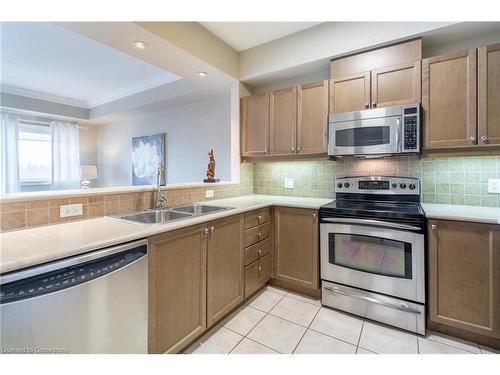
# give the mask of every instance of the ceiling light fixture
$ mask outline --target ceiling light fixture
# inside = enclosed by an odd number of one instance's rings
[[[141,49],[145,49],[149,46],[148,45],[146,42],[142,41],[134,41],[133,43],[136,48]]]
[[[208,73],[204,71],[197,71],[196,74],[198,77],[204,77],[208,75]]]

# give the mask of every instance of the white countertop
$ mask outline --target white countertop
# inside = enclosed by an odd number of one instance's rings
[[[458,205],[423,203],[421,204],[427,218],[451,220],[488,223],[491,224],[500,224],[500,208],[485,207]]]
[[[317,209],[322,205],[329,203],[332,199],[309,198],[278,196],[254,195],[248,195],[239,197],[201,202],[205,204],[235,207],[233,209],[211,214],[158,225],[145,225],[130,223],[107,217],[79,221],[0,233],[0,273],[5,273],[106,247],[193,225],[202,223],[268,206],[282,206]]]

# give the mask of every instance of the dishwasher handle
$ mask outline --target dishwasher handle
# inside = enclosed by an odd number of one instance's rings
[[[0,288],[0,305],[27,299],[59,291],[98,279],[110,273],[125,268],[147,256],[147,241],[143,240],[86,254],[40,266],[3,276]]]

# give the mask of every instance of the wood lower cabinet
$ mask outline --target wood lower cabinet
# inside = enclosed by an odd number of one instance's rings
[[[428,149],[433,148],[439,148],[473,146],[477,143],[476,102],[476,49],[468,49],[453,53],[429,58],[422,60],[422,96],[424,127],[424,147]]]
[[[208,226],[209,231],[207,245],[207,327],[211,326],[243,301],[244,292],[243,257],[243,232],[244,228],[243,215],[237,215],[211,223]]]
[[[319,230],[316,210],[290,208],[284,207],[277,207],[275,210],[275,263],[274,278],[309,289],[317,289],[319,285],[319,257],[318,240]]]
[[[494,145],[500,145],[500,44],[496,44],[478,49],[478,136],[479,144],[483,146]]]
[[[489,337],[500,338],[500,225],[440,220],[429,220],[428,240],[429,258],[428,262],[429,296],[429,319],[433,322]]]
[[[270,93],[270,151],[271,155],[288,155],[296,153],[296,139],[297,117],[297,87],[293,87],[285,89],[274,91]]]
[[[339,112],[346,112],[363,110],[369,108],[370,108],[370,72],[368,71],[343,77],[334,78],[330,79],[330,112],[334,113]]]
[[[301,155],[308,154],[318,154],[327,152],[327,133],[329,89],[328,80],[302,85],[298,87],[297,124],[297,138],[296,152]]]
[[[241,108],[240,112],[241,118],[241,138],[242,156],[254,156],[267,155],[269,150],[270,114],[270,109],[269,92],[257,95],[249,96],[241,98]]]
[[[371,71],[371,108],[420,103],[421,101],[421,61],[409,63],[379,69]]]
[[[252,263],[245,268],[245,296],[249,296],[260,288],[264,285],[269,281],[272,270],[272,258],[271,254],[267,254]]]
[[[149,353],[176,353],[205,331],[207,326],[206,321],[206,241],[205,226],[194,226],[149,238]]]

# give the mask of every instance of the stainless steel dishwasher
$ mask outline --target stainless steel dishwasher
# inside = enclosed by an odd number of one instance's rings
[[[6,274],[0,276],[0,349],[2,353],[147,353],[148,286],[147,240],[141,240],[84,254]]]

